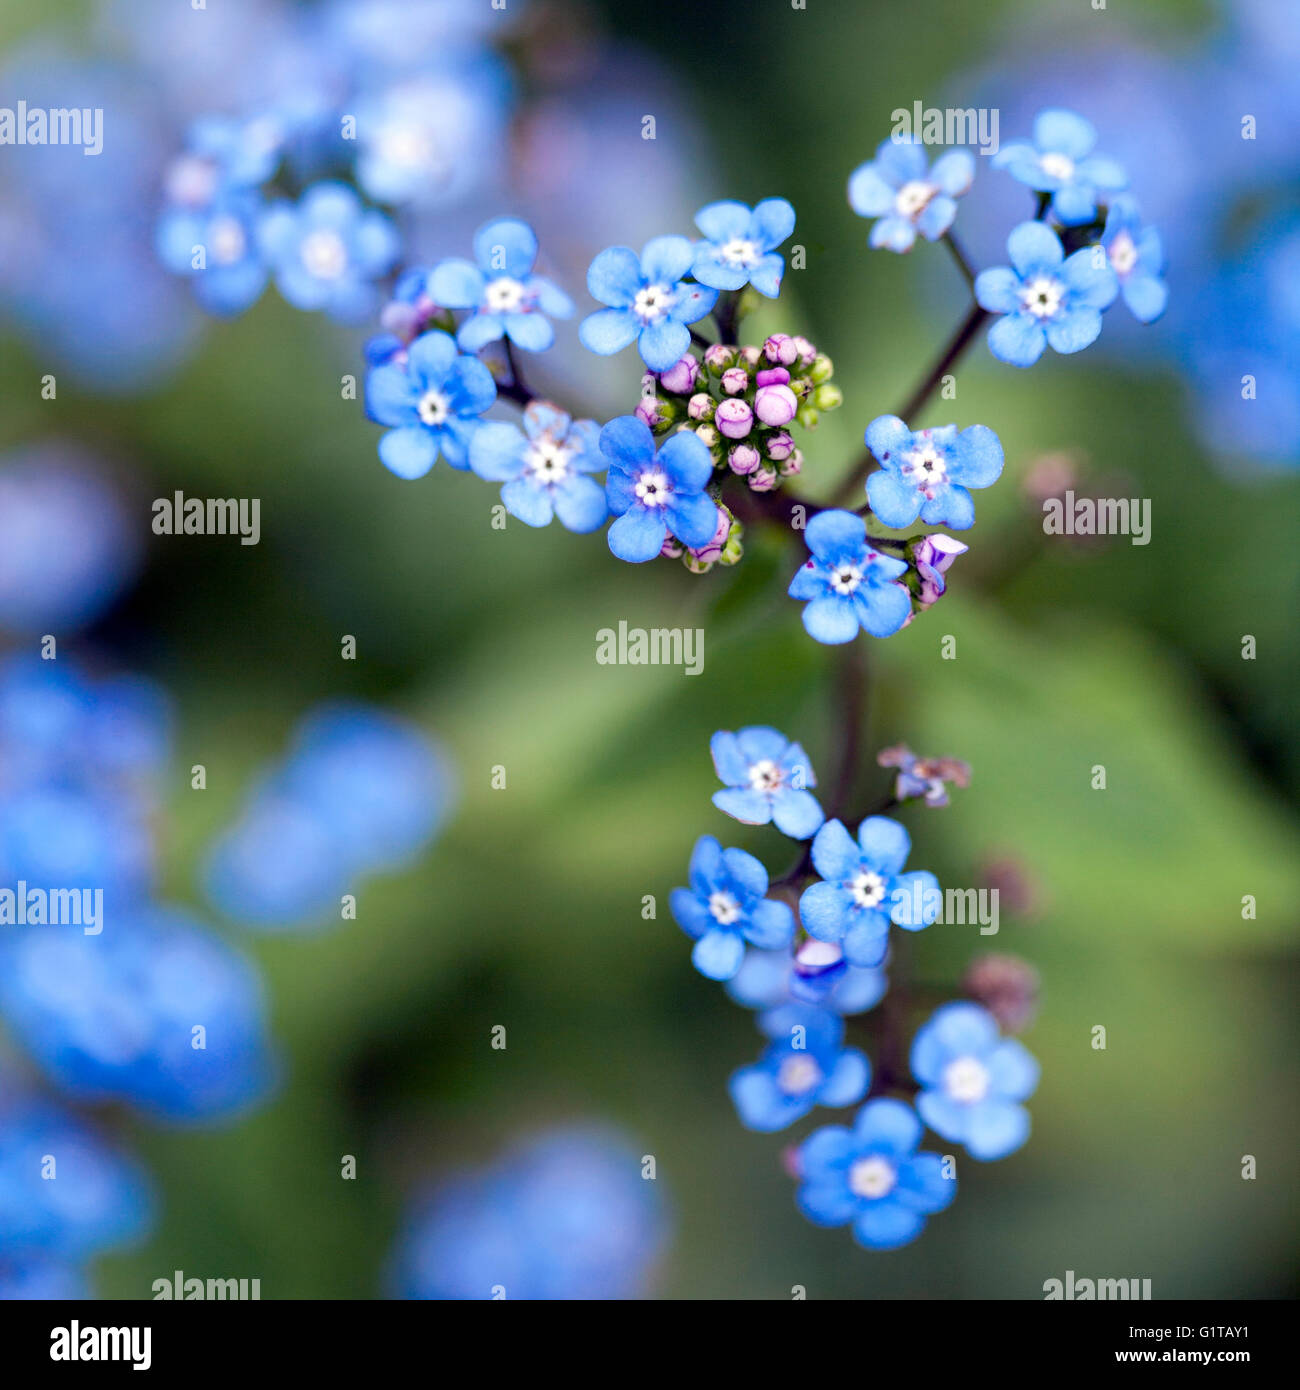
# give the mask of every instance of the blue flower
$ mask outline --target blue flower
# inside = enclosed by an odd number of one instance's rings
[[[1034,1092],[1039,1078],[1039,1064],[1017,1039],[1002,1039],[994,1016],[978,1004],[957,1001],[939,1008],[915,1037],[911,1053],[911,1069],[923,1088],[917,1099],[917,1109],[929,1127],[944,1138],[964,1145],[972,1157],[981,1160],[1001,1159],[1021,1147],[1030,1134],[1030,1114],[1020,1103]]]
[[[456,338],[463,351],[475,352],[505,336],[525,350],[540,351],[551,347],[555,333],[548,316],[567,319],[573,312],[573,302],[549,281],[532,273],[539,246],[532,228],[518,219],[502,218],[483,225],[474,236],[474,252],[477,264],[457,257],[440,262],[430,274],[428,288],[434,300],[443,307],[474,310],[461,324]]]
[[[708,449],[691,430],[672,434],[655,453],[654,437],[646,424],[635,416],[621,416],[607,423],[600,433],[599,445],[609,464],[605,491],[610,511],[616,518],[607,534],[610,550],[619,558],[636,564],[657,557],[669,533],[689,548],[703,548],[718,531],[718,509],[705,490],[713,475],[713,461]]]
[[[860,824],[856,843],[840,820],[829,820],[818,832],[812,844],[812,861],[821,879],[804,890],[798,907],[804,931],[821,941],[841,943],[848,963],[864,967],[878,967],[886,956],[890,923],[916,932],[936,920],[942,900],[937,878],[929,871],[902,872],[910,849],[910,838],[904,826],[884,816],[870,816]]]
[[[847,965],[841,946],[805,938],[798,947],[775,951],[748,949],[739,972],[726,984],[726,994],[743,1007],[773,1011],[788,1003],[817,1004],[843,1016],[865,1012],[879,1002],[889,988],[884,968],[870,969]]]
[[[1037,191],[1052,193],[1052,210],[1064,226],[1084,225],[1095,218],[1100,193],[1122,190],[1127,186],[1127,175],[1120,164],[1109,157],[1091,154],[1097,134],[1090,122],[1072,111],[1054,108],[1042,111],[1035,119],[1033,141],[1016,141],[1002,147],[992,158],[993,166],[1006,169],[1020,182]]]
[[[221,116],[204,116],[195,121],[187,132],[185,153],[168,169],[168,193],[178,202],[194,204],[214,198],[222,188],[253,188],[271,180],[280,161],[282,150],[282,129],[280,123],[271,118],[250,120]]]
[[[581,534],[595,530],[608,518],[605,488],[589,475],[607,467],[599,445],[599,429],[593,420],[575,421],[551,404],[533,400],[524,410],[522,431],[511,423],[485,422],[470,441],[469,460],[472,470],[485,480],[502,482],[501,499],[509,513],[531,526],[545,526],[557,515],[567,529]]]
[[[173,208],[164,214],[157,227],[156,242],[160,260],[173,273],[192,277],[196,297],[206,310],[218,316],[231,316],[241,313],[260,297],[269,276],[257,246],[257,225],[264,206],[258,194],[239,190],[222,193],[211,203],[199,209]]]
[[[803,749],[772,728],[757,726],[734,732],[720,731],[714,734],[709,745],[715,768],[726,788],[713,794],[713,804],[742,823],[757,825],[773,823],[785,834],[797,840],[807,840],[825,820],[823,810],[807,788],[816,787],[816,779]]]
[[[690,862],[690,888],[674,888],[669,901],[673,915],[688,935],[697,940],[691,958],[698,972],[714,980],[729,980],[740,970],[746,941],[762,949],[778,949],[790,943],[794,930],[793,914],[787,904],[766,898],[769,878],[763,864],[753,856],[737,848],[723,849],[715,838],[707,835],[697,842]]]
[[[857,1242],[870,1249],[895,1249],[912,1241],[923,1229],[926,1217],[946,1208],[956,1195],[956,1178],[945,1173],[945,1161],[938,1153],[916,1152],[923,1128],[912,1109],[899,1100],[879,1099],[868,1102],[859,1112],[853,1129],[833,1125],[815,1131],[798,1149],[795,1160],[803,1183],[795,1199],[801,1212],[816,1225],[830,1227],[851,1223]]]
[[[1012,365],[1028,368],[1040,358],[1048,343],[1060,354],[1080,351],[1094,341],[1101,330],[1101,311],[1113,303],[1119,284],[1103,250],[1087,246],[1067,258],[1056,233],[1038,221],[1027,221],[1013,229],[1006,243],[1012,266],[986,269],[976,277],[975,296],[982,309],[1002,316],[989,331],[989,346],[995,358]]]
[[[860,628],[877,637],[891,636],[905,624],[912,610],[909,592],[897,581],[908,569],[904,561],[883,555],[868,546],[864,519],[842,509],[819,512],[807,525],[806,542],[812,556],[794,576],[787,592],[791,598],[808,601],[803,613],[804,627],[816,641],[835,645],[853,640]]]
[[[441,454],[454,469],[468,469],[468,444],[480,424],[479,417],[496,399],[496,385],[486,366],[475,357],[458,354],[455,342],[447,333],[435,330],[422,335],[411,344],[404,362],[390,361],[372,369],[366,381],[366,408],[371,420],[392,427],[379,441],[379,459],[400,478],[413,479],[426,475]]]
[[[956,199],[968,192],[975,175],[975,159],[968,150],[956,149],[943,154],[927,172],[927,160],[922,145],[914,139],[883,140],[873,160],[863,164],[849,177],[848,201],[859,217],[879,219],[871,231],[870,246],[904,253],[912,248],[918,231],[932,242],[942,237],[952,225],[957,212]]]
[[[692,272],[697,281],[716,290],[736,291],[749,284],[768,299],[778,297],[785,260],[774,251],[793,233],[796,212],[788,201],[778,198],[763,199],[752,209],[737,201],[719,201],[706,206],[697,213],[695,223],[706,239],[695,248]]]
[[[364,207],[351,189],[338,182],[321,182],[308,189],[296,206],[278,205],[263,214],[257,233],[262,254],[275,269],[278,288],[289,303],[302,310],[323,310],[343,322],[358,322],[373,314],[379,301],[375,281],[390,270],[400,252],[396,228],[382,213]]]
[[[1101,244],[1105,247],[1110,264],[1118,279],[1120,294],[1133,316],[1141,323],[1152,323],[1164,313],[1168,297],[1168,289],[1162,278],[1163,256],[1160,238],[1154,227],[1143,226],[1135,200],[1121,195],[1111,203]]]
[[[911,431],[897,415],[880,416],[866,428],[865,442],[882,468],[867,478],[866,489],[872,511],[885,526],[896,529],[911,525],[919,517],[928,524],[945,524],[956,530],[972,527],[976,513],[969,489],[987,487],[997,480],[1003,468],[1003,450],[997,435],[987,427],[974,424],[959,433],[955,425]]]
[[[590,295],[608,307],[588,315],[579,326],[579,339],[588,349],[600,355],[613,355],[636,341],[643,360],[652,371],[664,372],[685,355],[691,342],[688,326],[713,310],[718,290],[684,282],[696,254],[690,240],[680,236],[660,236],[646,243],[639,258],[630,248],[618,246],[599,252],[589,267],[587,282]]]
[[[788,1027],[763,1053],[758,1063],[733,1073],[728,1088],[743,1126],[758,1132],[773,1132],[787,1127],[819,1105],[833,1108],[855,1104],[866,1094],[871,1080],[870,1062],[860,1050],[843,1047],[844,1024],[841,1018],[827,1010],[808,1007],[780,1011]]]

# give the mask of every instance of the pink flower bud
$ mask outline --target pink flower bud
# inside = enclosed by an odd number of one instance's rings
[[[690,554],[699,561],[707,563],[715,562],[721,555],[729,535],[732,517],[719,507],[718,512],[718,524],[713,537],[705,546],[698,549],[690,549]]]
[[[814,345],[805,337],[796,335],[793,339],[799,362],[805,366],[811,364],[818,354]]]
[[[691,396],[688,405],[688,413],[691,419],[699,421],[707,421],[712,419],[714,412],[714,401],[707,393],[701,392]]]
[[[766,442],[765,448],[768,458],[776,462],[782,462],[788,459],[794,450],[793,438],[787,433],[783,431],[771,435]]]
[[[729,466],[734,473],[743,476],[753,473],[761,464],[761,455],[756,448],[748,444],[740,444],[735,446],[729,451],[728,458]]]
[[[803,456],[801,450],[795,449],[788,458],[779,464],[778,471],[782,477],[797,476],[802,470]]]
[[[682,555],[684,546],[670,533],[665,536],[660,553],[661,557],[668,558],[678,558]]]
[[[652,431],[657,428],[663,418],[662,404],[658,399],[652,396],[642,396],[635,410],[635,415],[645,423]]]
[[[789,366],[797,360],[800,352],[793,337],[779,332],[767,338],[764,344],[763,353],[769,362],[785,366]]]
[[[798,408],[797,399],[788,386],[781,384],[762,387],[758,390],[753,411],[764,424],[775,427],[784,426],[794,419]]]
[[[790,375],[788,371],[781,367],[759,370],[755,378],[756,385],[760,388],[771,385],[784,385],[790,383]]]
[[[415,304],[399,301],[392,301],[384,306],[380,316],[380,326],[385,331],[408,343],[415,337],[421,313]]]
[[[736,395],[742,393],[749,387],[749,375],[743,368],[731,367],[724,372],[721,378],[721,385],[724,392],[729,395]]]
[[[764,492],[772,490],[778,483],[778,473],[766,466],[762,466],[748,477],[749,485],[752,490],[758,492]]]
[[[749,434],[753,426],[753,411],[747,402],[738,398],[730,397],[717,404],[715,416],[716,427],[727,438],[740,439]]]
[[[760,349],[754,346],[747,346],[740,349],[738,355],[739,361],[750,368],[756,367],[760,358]]]
[[[731,346],[720,344],[714,344],[707,348],[704,354],[705,365],[716,374],[720,373],[731,367],[736,359],[736,349]]]
[[[667,370],[659,375],[659,380],[664,389],[675,394],[684,395],[692,391],[699,373],[699,365],[695,357],[687,353]]]

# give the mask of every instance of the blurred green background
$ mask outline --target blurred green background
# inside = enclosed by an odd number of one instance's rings
[[[339,391],[340,374],[358,369],[348,338],[269,295],[241,320],[219,325],[171,384],[144,399],[108,400],[61,385],[57,405],[38,399],[39,354],[7,340],[0,366],[5,444],[59,433],[133,465],[142,495],[260,496],[262,544],[149,536],[145,578],[92,637],[173,691],[179,719],[165,836],[165,897],[195,903],[198,859],[306,707],[322,697],[364,696],[409,712],[443,740],[461,771],[461,805],[433,851],[414,871],[367,885],[355,921],[309,936],[253,940],[291,1071],[279,1100],[233,1132],[173,1133],[130,1124],[130,1141],[158,1175],[165,1211],[149,1246],[99,1265],[105,1295],[136,1298],[168,1270],[260,1275],[264,1297],[374,1297],[410,1186],[434,1171],[491,1154],[519,1130],[565,1116],[611,1117],[655,1158],[677,1222],[657,1287],[667,1297],[818,1298],[1038,1298],[1052,1276],[1149,1277],[1157,1298],[1282,1296],[1295,1290],[1297,792],[1296,479],[1255,482],[1216,469],[1187,425],[1187,395],[1173,364],[1049,356],[1030,374],[1000,366],[980,344],[959,371],[956,417],[997,429],[1008,459],[940,605],[889,642],[871,642],[870,752],[894,742],[971,762],[974,783],[945,811],[906,808],[915,864],[966,887],[990,859],[1014,859],[1037,890],[1033,912],[1004,915],[999,936],[945,926],[903,943],[908,973],[952,992],[971,955],[987,948],[1023,955],[1043,974],[1042,1012],[1025,1039],[1044,1067],[1029,1146],[995,1166],[962,1160],[960,1199],[910,1249],[874,1255],[798,1216],[779,1159],[788,1137],[746,1134],[727,1101],[726,1077],[759,1051],[751,1017],[695,972],[666,904],[699,834],[714,833],[784,870],[791,850],[776,832],[735,826],[710,806],[712,731],[768,722],[803,742],[825,779],[834,758],[828,685],[837,654],[808,640],[784,588],[800,554],[790,538],[749,536],[742,566],[695,578],[678,565],[621,566],[598,539],[489,523],[496,490],[442,467],[416,484],[390,477],[375,457],[376,430]],[[843,197],[845,176],[888,132],[890,110],[941,91],[945,76],[992,55],[1014,63],[1017,26],[1053,6],[969,3],[625,5],[608,2],[606,22],[670,64],[686,100],[678,113],[702,198],[789,196],[809,262],[752,330],[804,332],[833,357],[846,404],[810,440],[802,487],[824,494],[857,450],[865,422],[897,405],[965,310],[964,286],[936,247],[902,258],[871,252]],[[1124,477],[1127,495],[1152,499],[1152,543],[1075,547],[1045,537],[1020,484],[1035,458],[1066,450],[1083,458],[1084,478]],[[619,624],[704,628],[704,673],[596,664],[596,632]],[[1207,7],[1170,1],[1141,6],[1137,40],[1159,54],[1207,23]],[[620,395],[575,384],[600,419],[631,405],[637,369],[625,361]],[[863,800],[886,790],[886,773],[865,767]],[[10,36],[39,16],[7,5]],[[188,790],[193,762],[208,766],[208,791]],[[341,1155],[357,1155],[359,1180],[339,1181]],[[338,659],[342,634],[357,636],[358,660]],[[494,1024],[508,1028],[507,1050],[489,1047]]]

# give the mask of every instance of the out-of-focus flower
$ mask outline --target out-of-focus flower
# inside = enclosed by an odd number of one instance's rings
[[[1022,368],[1036,363],[1049,343],[1057,353],[1074,353],[1088,347],[1101,332],[1101,312],[1112,303],[1118,291],[1118,282],[1104,251],[1085,246],[1067,258],[1057,234],[1040,222],[1028,221],[1013,229],[1006,244],[1012,267],[992,267],[977,275],[974,292],[981,308],[1000,316],[989,331],[989,349],[998,360]]]
[[[157,247],[160,260],[173,273],[191,278],[198,300],[207,311],[219,316],[238,315],[259,298],[269,276],[257,245],[257,226],[264,209],[260,195],[243,189],[225,192],[200,209],[174,208],[164,213],[157,229]]]
[[[956,199],[968,192],[975,176],[975,159],[968,150],[956,149],[943,154],[930,169],[923,146],[919,141],[887,139],[880,145],[873,160],[859,166],[849,178],[847,200],[860,217],[878,219],[871,230],[870,246],[904,253],[912,248],[917,232],[934,242],[951,228],[957,213]]]
[[[819,512],[808,524],[805,539],[812,556],[795,575],[788,589],[789,596],[806,602],[802,620],[810,636],[822,643],[839,644],[854,640],[860,629],[880,638],[891,635],[904,625],[912,609],[908,592],[897,581],[907,572],[906,562],[876,552],[868,543],[864,519],[842,509]]]
[[[885,994],[888,984],[884,968],[862,968],[849,965],[839,945],[806,938],[797,947],[774,951],[748,949],[738,973],[725,986],[729,997],[746,1008],[771,1010],[787,1003],[816,1004],[842,1015],[858,1014],[872,1008]]]
[[[396,1252],[391,1280],[399,1296],[416,1299],[628,1299],[646,1294],[670,1227],[657,1182],[643,1178],[641,1158],[622,1134],[594,1126],[568,1126],[515,1146],[491,1166],[443,1182],[415,1206]]]
[[[773,822],[782,833],[801,841],[811,837],[826,817],[810,790],[818,784],[803,748],[772,728],[757,726],[735,732],[718,731],[709,742],[714,767],[725,788],[712,794],[714,805],[743,823],[759,825]]]
[[[923,797],[929,807],[940,807],[948,805],[948,783],[965,789],[970,783],[970,766],[963,761],[949,758],[919,758],[904,744],[880,750],[877,759],[878,766],[899,768],[895,784],[895,798],[899,801]]]
[[[993,167],[1008,170],[1016,180],[1037,191],[1051,193],[1052,211],[1065,226],[1083,225],[1094,219],[1101,195],[1127,188],[1127,175],[1120,164],[1109,157],[1092,153],[1097,138],[1095,129],[1086,119],[1071,111],[1051,107],[1036,116],[1032,142],[1022,140],[1003,145],[993,157]]]
[[[554,342],[554,330],[549,317],[568,318],[573,312],[573,302],[551,282],[533,273],[539,247],[532,227],[516,218],[499,218],[480,227],[473,238],[476,263],[455,258],[442,261],[430,272],[428,291],[438,303],[448,308],[472,310],[457,331],[457,340],[463,351],[475,352],[504,336],[528,351],[543,351]]]
[[[485,480],[502,482],[501,499],[509,513],[531,526],[546,526],[555,515],[571,531],[585,533],[599,528],[609,516],[604,487],[591,476],[607,467],[599,446],[599,427],[591,420],[573,421],[570,416],[548,403],[533,400],[524,410],[523,429],[506,422],[484,422],[470,441],[469,460],[471,469]]]
[[[985,425],[972,425],[960,431],[953,425],[911,431],[898,416],[886,415],[873,420],[865,431],[865,441],[881,468],[867,477],[866,492],[873,512],[885,526],[895,530],[908,526],[918,518],[929,524],[945,524],[955,529],[966,529],[974,524],[975,508],[969,489],[989,487],[1002,474],[1003,450],[997,435]]]
[[[715,837],[705,835],[697,841],[690,863],[690,888],[674,888],[670,897],[671,911],[682,929],[696,941],[691,960],[700,973],[714,980],[729,980],[739,971],[745,952],[745,942],[762,949],[777,949],[790,944],[794,930],[794,917],[787,903],[767,898],[768,876],[763,864],[747,852],[734,848],[723,849]]]
[[[895,1249],[910,1242],[922,1231],[927,1217],[947,1207],[956,1195],[956,1178],[946,1173],[943,1158],[937,1153],[916,1152],[923,1128],[911,1108],[897,1099],[870,1100],[859,1113],[852,1129],[833,1125],[815,1131],[799,1148],[793,1162],[802,1184],[796,1198],[800,1211],[815,1225],[833,1227],[851,1223],[855,1241],[869,1249]]]
[[[1142,223],[1135,200],[1122,195],[1111,203],[1102,240],[1111,266],[1119,282],[1120,294],[1131,313],[1141,323],[1151,323],[1163,314],[1168,298],[1168,289],[1161,277],[1163,256],[1159,233]]]
[[[963,975],[962,986],[965,993],[990,1011],[1003,1031],[1013,1033],[1021,1031],[1031,1023],[1037,1012],[1039,989],[1039,972],[1019,957],[1003,954],[988,954],[974,958]]]
[[[1018,1149],[1030,1135],[1030,1113],[1019,1103],[1034,1093],[1039,1077],[1039,1064],[1018,1040],[1000,1038],[996,1018],[986,1009],[972,1002],[944,1004],[917,1034],[911,1052],[911,1069],[923,1088],[917,1099],[917,1109],[928,1126],[944,1138],[964,1145],[973,1158],[986,1161],[1002,1158]]]
[[[735,291],[749,285],[767,298],[778,297],[785,261],[775,250],[792,234],[795,224],[795,209],[785,198],[762,199],[752,210],[740,202],[722,201],[709,204],[697,213],[694,221],[706,240],[696,246],[692,270],[696,281],[718,290]]]
[[[844,1024],[838,1014],[806,1005],[798,1011],[784,1010],[789,1023],[763,1053],[758,1063],[733,1073],[728,1089],[744,1127],[760,1132],[773,1132],[788,1127],[818,1105],[834,1108],[855,1104],[864,1096],[870,1084],[871,1064],[860,1050],[843,1046]]]

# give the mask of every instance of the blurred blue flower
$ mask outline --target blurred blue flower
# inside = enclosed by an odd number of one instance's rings
[[[379,459],[397,476],[409,480],[425,476],[441,455],[452,467],[462,470],[469,468],[468,447],[482,415],[496,400],[496,385],[487,367],[475,357],[458,353],[454,338],[436,329],[421,335],[410,346],[403,361],[389,361],[371,369],[366,382],[366,409],[371,419],[390,428],[378,444]]]
[[[555,515],[571,531],[585,533],[599,528],[609,516],[604,487],[589,475],[607,467],[599,446],[599,428],[593,420],[576,420],[548,403],[533,400],[524,410],[522,431],[513,423],[485,422],[470,440],[469,459],[471,469],[485,480],[502,482],[501,499],[509,513],[531,526],[546,526]]]
[[[695,249],[692,272],[697,282],[718,290],[736,291],[750,284],[768,299],[778,297],[785,261],[775,250],[793,233],[796,215],[793,206],[786,199],[770,198],[761,201],[751,210],[747,205],[733,201],[720,201],[707,205],[696,214],[695,223],[705,238]]]
[[[914,1038],[911,1056],[912,1072],[923,1088],[917,1099],[917,1109],[929,1127],[944,1138],[964,1145],[973,1158],[986,1161],[1005,1157],[1023,1145],[1030,1132],[1030,1114],[1020,1103],[1035,1091],[1039,1077],[1039,1063],[1016,1038],[1001,1038],[994,1016],[978,1004],[957,1001],[940,1007]]]
[[[883,525],[896,530],[910,525],[919,518],[927,524],[945,524],[953,529],[966,529],[974,524],[975,510],[969,489],[989,487],[1002,474],[1003,450],[997,435],[985,425],[972,425],[959,432],[955,425],[911,431],[899,417],[887,414],[872,421],[865,431],[865,442],[881,467],[867,477],[866,490],[871,509]]]
[[[463,351],[475,352],[504,336],[525,350],[543,351],[554,342],[554,330],[548,317],[567,318],[574,312],[572,300],[549,281],[532,273],[538,250],[537,238],[529,224],[514,218],[498,218],[480,227],[473,238],[476,263],[457,258],[446,259],[435,266],[428,279],[429,294],[443,307],[473,310],[458,327],[457,340]]]
[[[904,826],[884,816],[869,816],[860,823],[856,842],[839,819],[829,820],[818,832],[812,844],[812,861],[822,881],[809,885],[800,897],[799,912],[804,930],[819,940],[842,944],[847,961],[869,969],[881,965],[887,952],[890,923],[916,932],[936,920],[942,899],[937,879],[928,871],[902,872],[910,850],[910,837]]]
[[[922,1231],[927,1217],[947,1207],[956,1195],[956,1178],[945,1173],[944,1159],[936,1153],[916,1152],[923,1128],[911,1108],[896,1099],[870,1100],[859,1113],[853,1128],[832,1125],[815,1131],[799,1148],[795,1160],[803,1185],[795,1198],[802,1213],[816,1225],[831,1227],[851,1223],[856,1242],[870,1249],[894,1249],[909,1243]]]
[[[414,1207],[395,1255],[391,1280],[399,1297],[418,1299],[629,1299],[647,1294],[656,1262],[668,1236],[669,1220],[656,1181],[643,1177],[642,1160],[622,1134],[591,1126],[566,1126],[517,1145],[487,1168],[442,1182]]]
[[[1127,176],[1121,164],[1107,156],[1091,154],[1097,139],[1095,128],[1086,119],[1068,110],[1049,108],[1039,113],[1034,122],[1032,141],[1016,141],[1002,146],[992,158],[993,167],[1008,170],[1016,180],[1039,192],[1051,192],[1051,210],[1066,227],[1085,224],[1094,220],[1101,195],[1127,188]]]
[[[996,358],[1013,366],[1028,367],[1036,363],[1049,343],[1057,353],[1074,353],[1088,347],[1101,332],[1101,312],[1112,303],[1118,291],[1118,281],[1105,254],[1094,247],[1084,247],[1067,258],[1057,234],[1039,221],[1025,221],[1013,229],[1008,238],[1007,249],[1012,265],[983,270],[975,280],[975,296],[982,309],[1001,316],[989,329],[989,348]]]
[[[874,159],[859,166],[848,180],[848,198],[851,208],[861,217],[878,219],[871,231],[870,246],[904,253],[912,248],[918,231],[931,242],[940,239],[951,227],[957,214],[957,199],[970,190],[975,174],[975,159],[967,149],[953,149],[939,157],[930,168],[923,145],[917,140],[888,138],[878,146]]]
[[[753,856],[737,848],[724,849],[713,836],[699,838],[690,861],[690,888],[675,888],[670,895],[670,909],[682,929],[696,941],[691,960],[700,973],[714,980],[728,980],[738,973],[745,953],[745,942],[767,950],[782,948],[792,940],[795,919],[787,903],[767,898],[768,876],[763,864]]]
[[[1151,323],[1163,314],[1168,298],[1168,289],[1162,278],[1163,257],[1160,239],[1154,228],[1143,225],[1135,200],[1121,195],[1111,203],[1102,240],[1112,269],[1117,277],[1120,294],[1133,316],[1141,323]]]
[[[671,435],[656,452],[654,437],[646,424],[635,416],[620,416],[606,424],[599,435],[600,448],[609,462],[605,489],[610,511],[616,518],[607,534],[610,551],[620,559],[637,564],[657,557],[668,534],[690,547],[699,549],[712,540],[718,528],[718,509],[705,490],[713,475],[713,460],[706,445],[689,430]]]
[[[809,789],[818,785],[803,748],[770,727],[754,726],[735,732],[719,731],[713,735],[709,745],[715,769],[725,787],[712,795],[713,804],[742,823],[758,825],[774,823],[781,832],[797,840],[810,839],[826,817]]]
[[[55,1301],[88,1300],[91,1296],[88,1282],[83,1271],[70,1263],[40,1255],[8,1256],[0,1249],[0,1301]]]
[[[210,313],[220,316],[232,316],[243,312],[260,297],[269,275],[257,246],[258,224],[265,207],[258,193],[238,189],[222,193],[200,210],[174,206],[163,213],[157,228],[157,251],[162,264],[174,274],[191,277],[198,302]]]
[[[788,1003],[817,1004],[843,1016],[867,1011],[882,999],[889,985],[884,969],[849,966],[840,945],[806,938],[795,947],[772,951],[749,948],[738,973],[724,985],[732,1000],[749,1009],[774,1010]]]
[[[816,641],[832,645],[852,641],[861,629],[879,638],[898,632],[912,612],[909,592],[897,581],[907,572],[907,562],[878,553],[868,544],[864,519],[845,510],[826,510],[813,517],[806,528],[806,542],[812,557],[796,572],[787,591],[790,597],[807,602],[802,615],[805,628]]]
[[[356,892],[360,877],[403,867],[430,844],[455,797],[452,773],[440,749],[418,728],[369,706],[330,703],[319,708],[302,722],[288,757],[263,780],[234,826],[221,835],[210,851],[204,884],[209,900],[225,917],[262,930],[290,929],[340,919],[342,895]]]
[[[52,1079],[69,1094],[85,1101],[123,1100],[155,1118],[181,1123],[231,1120],[265,1098],[277,1079],[278,1067],[269,1042],[260,976],[248,960],[177,908],[144,906],[112,913],[102,934],[88,936],[75,929],[48,925],[7,930],[0,940],[0,1010],[16,1038]]]
[[[690,240],[680,236],[659,236],[646,243],[640,257],[628,247],[616,246],[600,252],[591,263],[586,280],[591,296],[609,307],[588,314],[579,327],[579,337],[584,346],[598,355],[611,355],[636,342],[642,359],[653,372],[666,371],[686,353],[691,343],[688,326],[711,312],[717,300],[718,290],[685,282],[696,256]]]
[[[868,1059],[859,1049],[843,1047],[844,1020],[829,1011],[805,1006],[801,1009],[777,1011],[785,1025],[755,1065],[737,1070],[729,1081],[729,1091],[743,1126],[758,1132],[773,1132],[787,1127],[819,1105],[833,1108],[855,1104],[866,1094],[872,1073]],[[765,1015],[765,1032],[775,1016]]]
[[[274,269],[279,290],[288,302],[302,310],[323,310],[343,322],[358,322],[375,313],[379,298],[374,282],[393,268],[401,247],[394,225],[381,213],[364,207],[353,191],[342,183],[329,181],[312,185],[296,205],[275,204],[262,215],[258,228],[258,249]]]

